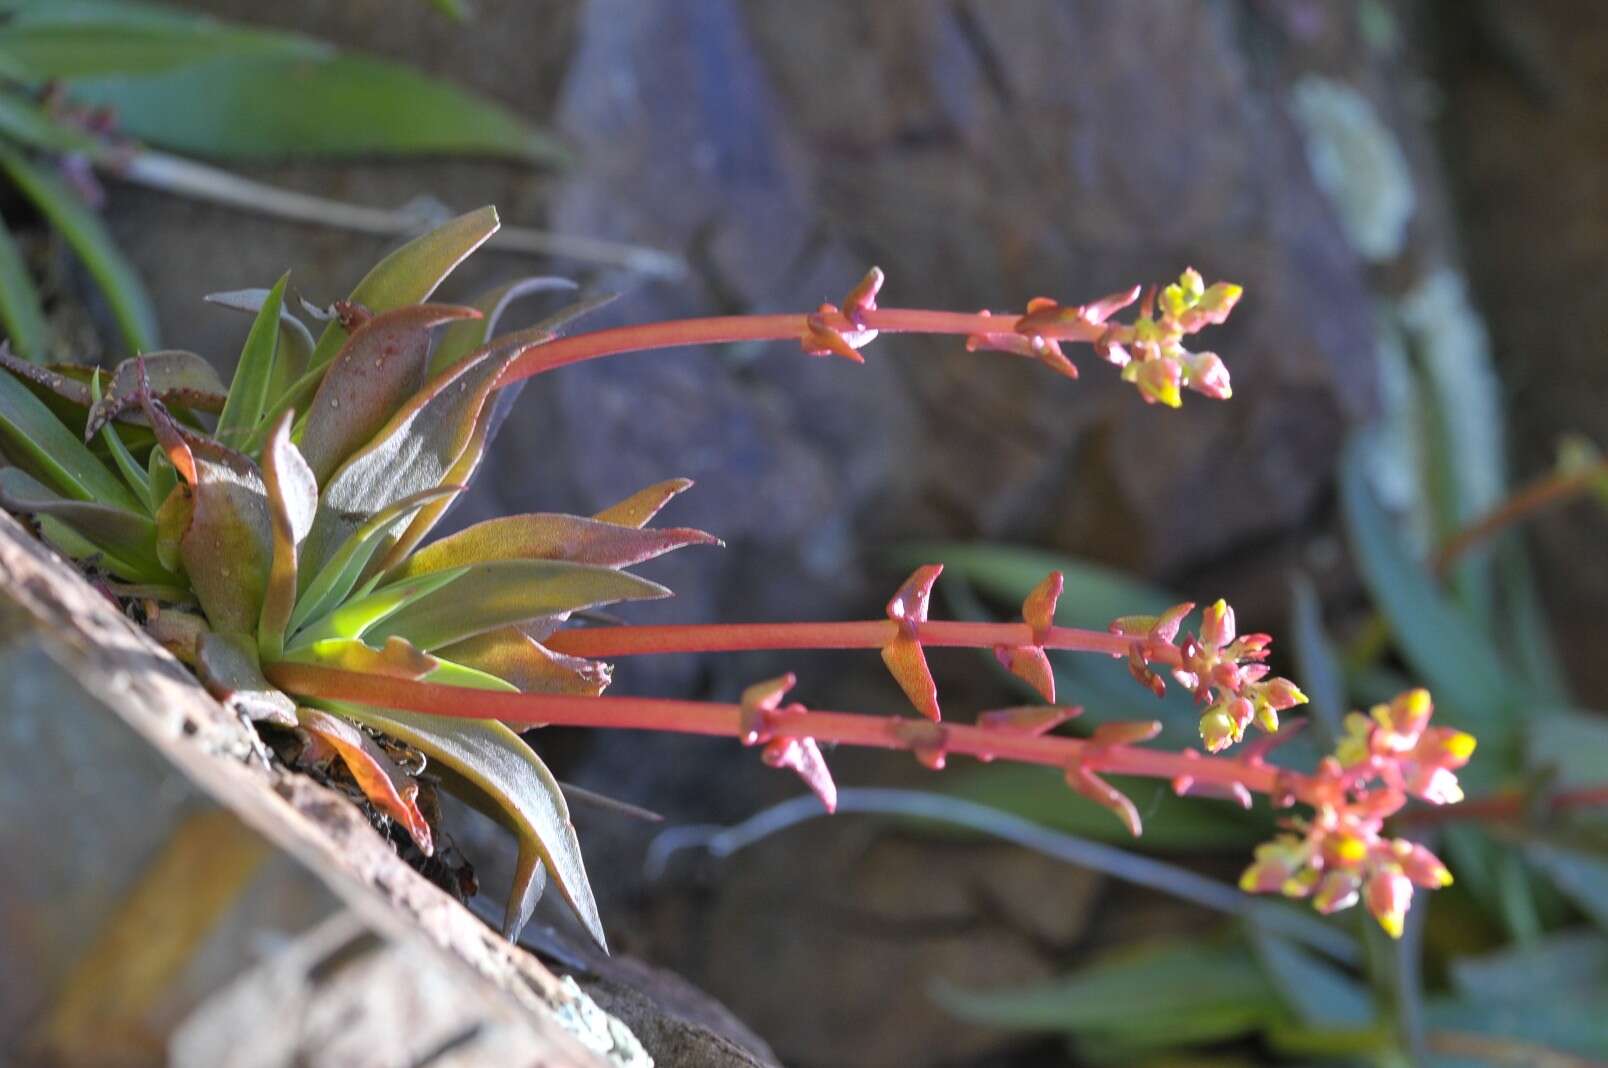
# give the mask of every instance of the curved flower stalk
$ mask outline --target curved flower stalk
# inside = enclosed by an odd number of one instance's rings
[[[1055,625],[1061,578],[1052,574],[1025,600],[1021,624],[956,623],[928,618],[937,563],[916,571],[887,604],[885,618],[861,622],[565,629],[575,612],[670,593],[628,569],[671,550],[720,543],[710,533],[648,525],[690,482],[675,479],[644,489],[592,517],[536,514],[497,518],[431,541],[433,527],[473,477],[517,382],[568,364],[632,351],[740,340],[790,340],[809,354],[855,359],[880,332],[922,332],[963,338],[967,349],[1036,359],[1069,378],[1078,374],[1063,346],[1085,342],[1136,386],[1146,402],[1177,406],[1183,389],[1226,399],[1229,375],[1216,355],[1186,350],[1184,339],[1229,315],[1240,289],[1186,272],[1176,285],[1069,306],[1038,298],[1022,314],[965,314],[880,307],[883,274],[874,269],[841,301],[806,314],[696,319],[559,335],[597,302],[581,301],[530,330],[498,335],[499,316],[518,296],[570,287],[559,279],[529,279],[496,289],[463,306],[429,302],[436,287],[498,227],[490,207],[456,219],[391,254],[311,326],[295,313],[286,276],[270,289],[214,295],[215,302],[254,316],[230,385],[194,353],[144,353],[112,370],[42,368],[0,356],[0,499],[122,597],[141,603],[149,629],[238,714],[301,744],[282,748],[294,766],[341,767],[380,825],[396,827],[428,855],[436,836],[419,798],[420,775],[445,785],[511,828],[520,850],[503,930],[517,935],[549,878],[601,946],[604,935],[562,789],[517,729],[564,724],[724,735],[759,749],[766,763],[798,773],[829,809],[836,795],[822,747],[853,744],[906,751],[934,770],[955,756],[1023,761],[1060,768],[1073,791],[1109,809],[1136,835],[1141,817],[1106,775],[1163,777],[1180,792],[1308,805],[1314,814],[1261,857],[1252,888],[1263,889],[1275,860],[1287,886],[1314,886],[1320,907],[1347,902],[1336,873],[1351,872],[1381,919],[1397,916],[1407,900],[1397,875],[1435,882],[1445,869],[1382,838],[1381,823],[1409,794],[1437,803],[1455,800],[1455,771],[1472,743],[1425,726],[1427,704],[1368,721],[1315,776],[1294,775],[1263,760],[1288,729],[1223,757],[1251,724],[1277,732],[1277,713],[1305,700],[1288,680],[1268,677],[1266,635],[1238,635],[1226,604],[1208,607],[1197,632],[1178,639],[1191,605],[1096,632]],[[792,676],[755,684],[734,704],[605,697],[610,656],[758,648],[877,649],[919,715],[889,716],[813,711],[786,700]],[[1084,739],[1051,733],[1080,710],[1059,702],[1047,654],[1054,649],[1123,658],[1143,684],[1160,692],[1166,672],[1200,699],[1207,753],[1152,748],[1159,722],[1106,723]],[[984,713],[969,724],[944,720],[926,651],[943,646],[989,649],[1047,703]],[[1114,316],[1137,302],[1132,323]]]

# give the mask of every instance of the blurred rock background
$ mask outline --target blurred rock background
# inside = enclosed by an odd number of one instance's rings
[[[1561,431],[1604,440],[1608,134],[1595,103],[1608,87],[1608,9],[1589,0],[1510,4],[1371,0],[818,2],[805,7],[782,0],[478,0],[475,21],[460,25],[398,0],[204,0],[188,7],[297,28],[455,78],[562,132],[578,161],[562,172],[467,162],[268,167],[265,177],[291,187],[388,207],[428,194],[458,209],[496,202],[506,221],[663,247],[688,259],[688,278],[654,283],[561,263],[539,265],[624,294],[598,321],[805,308],[838,296],[873,262],[888,271],[887,302],[939,307],[1014,307],[1041,293],[1077,301],[1193,266],[1247,287],[1241,310],[1208,338],[1236,376],[1231,404],[1192,399],[1180,413],[1148,409],[1092,359],[1075,385],[1024,363],[969,357],[954,345],[884,338],[863,367],[803,359],[786,347],[649,354],[573,368],[530,384],[462,521],[508,510],[590,511],[673,474],[699,481],[669,517],[719,533],[729,549],[684,552],[648,571],[679,593],[633,618],[689,621],[873,616],[900,576],[883,553],[907,539],[980,539],[1033,544],[1125,567],[1193,596],[1228,594],[1252,627],[1279,629],[1292,567],[1312,574],[1338,617],[1361,603],[1335,530],[1332,464],[1349,429],[1392,413],[1404,352],[1437,361],[1469,391],[1470,442],[1520,478],[1547,465]],[[1192,922],[1176,910],[1012,852],[881,837],[847,821],[804,831],[691,879],[649,885],[640,874],[646,830],[589,814],[582,836],[617,944],[721,996],[788,1064],[1005,1064],[1001,1038],[960,1025],[934,1008],[924,985],[936,976],[987,983],[1033,978],[1133,928]],[[157,297],[165,343],[232,359],[241,321],[200,305],[200,293],[267,283],[288,265],[310,299],[341,295],[386,244],[115,186],[108,217]],[[796,789],[729,745],[673,738],[556,736],[544,748],[568,778],[656,808],[675,822],[736,819]],[[892,710],[900,700],[873,656],[695,659],[622,665],[618,691],[722,697],[782,666],[799,670],[807,703]],[[1535,527],[1551,608],[1580,687],[1600,698],[1608,681],[1597,611],[1608,591],[1602,512],[1576,506]],[[446,296],[463,296],[533,264],[483,253]],[[843,782],[921,778],[881,759],[839,761]],[[950,700],[970,709],[996,697],[974,670]],[[1422,489],[1387,468],[1378,481],[1408,511]],[[1506,407],[1509,436],[1484,408],[1494,396]]]

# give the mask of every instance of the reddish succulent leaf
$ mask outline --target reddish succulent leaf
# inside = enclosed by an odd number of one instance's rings
[[[296,650],[286,659],[310,663],[378,676],[418,680],[427,677],[441,665],[438,659],[421,651],[402,638],[392,636],[379,648],[374,648],[357,639],[328,639],[311,643]]]
[[[351,723],[316,709],[298,706],[296,713],[298,725],[334,749],[370,803],[402,825],[426,857],[433,854],[432,830],[417,804],[418,784],[398,767],[371,738]]]
[[[500,224],[495,207],[487,206],[459,216],[398,248],[373,267],[350,294],[348,301],[381,313],[424,301],[455,268],[498,229]],[[329,323],[319,338],[309,362],[309,368],[317,369],[328,363],[346,341],[347,331],[338,320]]]
[[[141,390],[138,400],[147,420],[151,426],[161,450],[177,473],[188,485],[195,486],[198,477],[195,461],[187,439],[163,407],[148,390]]]
[[[399,634],[421,649],[432,651],[501,626],[628,600],[654,599],[671,595],[663,586],[624,572],[557,561],[502,560],[470,565],[460,577],[375,622],[365,636],[371,639]],[[411,582],[439,573],[433,572],[402,581]]]
[[[887,604],[886,609],[888,617],[901,625],[908,632],[912,632],[915,625],[926,621],[933,585],[944,569],[942,564],[929,564],[918,568],[901,586]]]
[[[1039,706],[1023,706],[984,712],[978,718],[978,726],[985,729],[1037,736],[1046,733],[1062,723],[1082,714],[1081,706],[1065,706],[1043,705]]]
[[[436,773],[451,773],[457,781],[452,784],[471,804],[511,829],[520,842],[513,889],[504,918],[503,935],[515,940],[534,906],[544,869],[551,872],[558,888],[600,948],[607,944],[567,805],[558,782],[532,749],[506,726],[490,720],[446,720],[420,714],[340,704],[339,713],[424,751]],[[473,700],[473,691],[465,691],[465,701]]]
[[[39,365],[15,356],[6,341],[0,341],[0,366],[41,392],[67,402],[71,405],[86,409],[93,403],[88,382],[94,368],[75,365]]]
[[[924,716],[935,722],[941,719],[935,684],[929,669],[920,642],[900,632],[881,652],[882,659],[896,681],[917,710]]]
[[[1043,649],[1037,646],[997,646],[994,651],[999,662],[1014,675],[1028,683],[1046,702],[1055,702],[1055,680],[1053,670]]]
[[[432,328],[455,319],[479,319],[479,310],[449,305],[418,304],[375,315],[354,331],[328,367],[307,413],[299,443],[316,477],[323,481],[355,450],[368,442],[397,410],[424,385]]]
[[[1132,835],[1138,838],[1142,833],[1142,822],[1136,808],[1128,797],[1086,767],[1080,765],[1067,769],[1066,782],[1080,795],[1108,809],[1121,820]]]
[[[257,631],[260,652],[266,657],[275,657],[282,651],[285,633],[294,608],[298,589],[297,548],[310,530],[318,499],[316,479],[300,452],[290,439],[291,413],[286,412],[271,430],[263,452],[263,475],[271,522],[272,558]]]
[[[273,556],[273,538],[266,489],[260,472],[247,457],[215,444],[197,443],[189,449],[193,457],[196,481],[192,489],[192,517],[179,543],[180,556],[193,589],[212,627],[225,634],[253,634],[259,622]]]
[[[601,694],[610,683],[611,667],[605,663],[553,652],[515,626],[506,626],[439,648],[438,653],[442,658],[501,678],[526,693],[545,693],[594,696]]]
[[[438,376],[391,418],[370,442],[349,458],[323,487],[318,515],[304,550],[303,565],[318,570],[372,514],[403,498],[456,480],[450,476],[475,434],[482,409],[505,367],[529,345],[517,336],[497,341]]]
[[[1127,721],[1103,723],[1097,726],[1090,737],[1091,742],[1098,745],[1130,745],[1151,740],[1161,734],[1163,724],[1159,721]]]
[[[690,544],[722,544],[710,534],[689,528],[641,529],[561,514],[532,514],[488,520],[440,540],[414,553],[391,577],[405,577],[483,561],[512,559],[557,560],[608,568],[632,566]]]
[[[598,521],[643,528],[671,500],[694,485],[693,479],[675,478],[651,485],[593,516]]]
[[[762,752],[762,758],[768,766],[791,769],[796,772],[829,813],[835,811],[837,802],[837,790],[829,769],[814,738],[783,737],[768,743]]]
[[[904,582],[886,606],[889,619],[900,625],[898,633],[881,652],[883,661],[913,704],[922,715],[935,722],[941,719],[935,685],[918,638],[919,623],[926,622],[933,584],[944,569],[942,564],[921,566]]]
[[[226,400],[226,388],[217,373],[205,359],[196,353],[179,350],[166,350],[129,358],[120,362],[104,395],[89,410],[84,439],[91,439],[104,424],[139,405],[142,383],[148,379],[151,395],[162,402],[210,412],[221,412]]]
[[[1059,571],[1053,571],[1030,591],[1023,603],[1023,618],[1032,630],[1036,641],[1041,641],[1053,625],[1059,598],[1064,588],[1064,574]]]
[[[197,646],[196,668],[198,676],[208,691],[228,708],[250,720],[269,722],[285,726],[295,726],[295,704],[262,676],[255,643],[243,633],[221,634],[213,630],[201,636]]]

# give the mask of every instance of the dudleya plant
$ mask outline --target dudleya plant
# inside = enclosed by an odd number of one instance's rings
[[[576,612],[669,593],[626,569],[674,549],[719,541],[699,530],[647,526],[688,481],[651,485],[592,517],[540,514],[493,519],[429,542],[428,535],[474,474],[519,382],[570,363],[639,350],[744,340],[792,340],[807,353],[854,359],[880,331],[959,335],[968,347],[1033,358],[1075,379],[1064,344],[1087,342],[1150,402],[1177,407],[1185,389],[1223,400],[1231,391],[1224,361],[1184,347],[1189,336],[1228,317],[1241,291],[1190,272],[1160,291],[1135,288],[1080,306],[1035,299],[1023,314],[963,314],[879,307],[883,275],[874,268],[843,302],[802,315],[732,316],[560,334],[586,303],[521,332],[496,334],[504,308],[523,293],[568,285],[550,278],[513,282],[465,306],[428,303],[435,288],[498,227],[490,207],[458,218],[392,253],[326,313],[317,339],[287,301],[287,277],[271,288],[208,298],[256,315],[229,386],[195,353],[149,352],[111,370],[37,366],[0,353],[0,448],[13,466],[0,469],[0,499],[127,602],[140,605],[150,632],[191,666],[212,693],[250,719],[302,732],[305,761],[343,762],[376,811],[397,822],[428,855],[433,827],[419,803],[418,769],[399,766],[378,741],[395,740],[428,759],[432,775],[510,828],[520,843],[516,878],[502,928],[512,938],[527,920],[549,876],[600,946],[604,934],[560,785],[515,728],[560,724],[728,735],[760,750],[766,763],[795,770],[830,810],[836,796],[822,744],[904,749],[935,770],[954,754],[1055,766],[1075,792],[1109,809],[1137,836],[1141,819],[1107,774],[1167,778],[1177,791],[1312,810],[1258,852],[1241,885],[1310,899],[1324,912],[1361,900],[1396,935],[1414,888],[1445,885],[1449,873],[1422,845],[1385,836],[1384,821],[1412,796],[1437,805],[1458,800],[1455,773],[1474,748],[1468,734],[1429,726],[1430,699],[1418,690],[1353,721],[1340,750],[1308,775],[1267,763],[1268,752],[1289,733],[1277,714],[1306,701],[1293,682],[1268,673],[1269,636],[1237,633],[1233,611],[1220,600],[1180,639],[1191,604],[1095,631],[1055,625],[1062,576],[1051,573],[1025,600],[1021,624],[953,622],[928,618],[938,564],[920,567],[888,602],[885,619],[858,622],[564,627]],[[803,648],[877,649],[919,717],[813,711],[785,700],[792,676],[756,683],[734,703],[602,697],[611,673],[602,657]],[[1081,710],[1058,702],[1047,650],[1125,658],[1140,683],[1160,693],[1167,673],[1199,698],[1206,753],[1149,748],[1160,722],[1103,723],[1084,739],[1050,733]],[[942,646],[990,649],[1046,703],[985,712],[971,725],[944,721],[925,651]],[[1267,733],[1233,757],[1220,755],[1254,726]],[[1132,323],[1114,318],[1137,302]]]

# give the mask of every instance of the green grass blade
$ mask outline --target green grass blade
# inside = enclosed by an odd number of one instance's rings
[[[145,511],[142,503],[135,499],[117,476],[111,473],[77,436],[59,421],[44,403],[8,372],[0,372],[0,450],[12,461],[64,497],[84,501],[95,501],[135,512]]]
[[[361,55],[340,55],[324,60],[252,57],[229,57],[136,78],[108,77],[69,80],[70,97],[93,105],[116,105],[123,129],[139,139],[170,150],[215,158],[256,159],[295,155],[340,158],[378,154],[472,154],[548,163],[563,161],[565,153],[554,138],[533,128],[512,111],[488,99],[397,64]]]
[[[35,362],[44,362],[50,332],[41,306],[39,294],[19,248],[12,237],[9,228],[0,219],[0,326],[4,327],[14,353]]]
[[[259,309],[239,358],[216,429],[216,436],[226,444],[235,445],[257,428],[268,405],[269,385],[272,380],[280,333],[280,319],[289,272],[285,272],[277,282]]]
[[[149,476],[145,468],[141,466],[128,449],[117,430],[114,420],[108,420],[101,429],[101,437],[106,443],[120,474],[136,497],[150,504],[149,513],[154,514],[157,504],[153,503]],[[97,405],[101,399],[100,375],[98,371],[90,379],[91,399]]]
[[[311,38],[196,18],[148,18],[120,16],[115,7],[73,20],[25,20],[0,26],[0,51],[20,67],[26,78],[39,81],[101,76],[154,74],[225,58],[232,62],[256,59],[317,60],[331,55],[333,48]]]
[[[137,354],[158,347],[155,311],[135,270],[116,246],[101,220],[62,181],[9,148],[0,147],[0,167],[58,230],[85,265],[106,298],[128,347]]]

